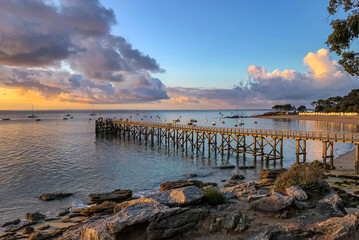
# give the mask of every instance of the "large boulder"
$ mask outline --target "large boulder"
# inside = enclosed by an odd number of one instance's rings
[[[186,180],[188,181],[182,180],[178,180],[176,181],[171,181],[163,183],[160,185],[161,189],[161,191],[167,191],[172,189],[181,188],[187,186],[196,186],[200,188],[201,188],[205,185],[200,181],[196,180]]]
[[[309,228],[315,231],[323,233],[322,234],[322,235],[315,239],[322,240],[328,240],[351,239],[358,239],[359,233],[358,229],[359,225],[359,218],[354,215],[348,215],[344,217],[339,217],[329,218],[329,219],[319,223],[309,226]]]
[[[130,199],[132,195],[132,191],[130,190],[115,190],[115,191],[108,193],[90,194],[89,196],[91,203],[95,203],[100,204],[106,201],[111,201],[119,203],[125,201],[130,200]]]
[[[250,202],[250,208],[254,210],[266,212],[277,212],[282,210],[290,206],[294,202],[294,198],[290,196],[285,196],[275,191],[273,191],[271,196],[269,197],[264,197],[258,200],[257,200]]]
[[[148,223],[156,220],[158,216],[161,216],[178,211],[178,208],[170,208],[162,204],[153,202],[140,202],[131,205],[125,208],[117,214],[115,218],[114,218],[106,224],[108,229],[110,233],[115,234],[120,232],[130,226],[147,222]]]
[[[170,196],[177,204],[181,206],[197,204],[201,202],[204,196],[204,191],[201,189],[195,186],[189,186],[187,187],[186,187],[175,189],[171,191]]]
[[[346,213],[342,200],[338,194],[333,190],[332,190],[330,194],[327,195],[321,200],[316,204],[315,210],[319,212],[320,214],[325,215],[329,217],[342,217],[346,215]]]
[[[44,193],[46,194],[42,194],[39,198],[44,201],[51,201],[64,198],[74,195],[71,193]]]
[[[155,200],[144,197],[141,197],[141,198],[129,201],[126,201],[118,204],[114,207],[113,212],[115,214],[116,214],[124,209],[129,206],[137,203],[144,202],[150,202],[161,203]],[[162,193],[168,193],[168,195],[171,193],[165,192]]]
[[[174,214],[170,215],[167,217],[163,217],[159,218],[155,221],[151,222],[148,226],[146,230],[147,234],[149,240],[160,239],[166,239],[176,235],[180,234],[189,230],[196,226],[198,222],[208,215],[208,210],[204,208],[197,208],[195,209],[185,209]]]
[[[294,197],[296,200],[300,201],[304,201],[308,199],[307,193],[300,187],[298,186],[293,186],[286,188],[286,193],[290,196]]]

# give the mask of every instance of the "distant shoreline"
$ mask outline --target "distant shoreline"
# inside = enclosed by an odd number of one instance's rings
[[[307,115],[309,116],[303,115],[272,115],[270,116],[252,116],[255,118],[277,119],[283,119],[296,120],[315,121],[319,121],[330,122],[346,124],[354,124],[359,125],[359,116],[315,116]]]

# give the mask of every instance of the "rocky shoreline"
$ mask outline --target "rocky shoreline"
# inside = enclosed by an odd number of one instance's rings
[[[58,213],[56,218],[49,219],[43,214],[38,212],[25,214],[25,220],[16,219],[1,225],[6,231],[0,234],[0,240],[21,239],[57,239],[62,240],[81,239],[85,240],[96,239],[110,240],[115,239],[221,239],[352,239],[359,239],[359,211],[357,207],[359,203],[359,198],[342,190],[340,186],[359,190],[359,178],[351,177],[329,173],[326,181],[321,182],[321,193],[306,191],[296,185],[281,189],[274,189],[273,185],[277,177],[286,169],[262,170],[260,181],[244,181],[242,175],[235,174],[224,187],[218,188],[216,183],[204,183],[194,179],[196,175],[191,175],[189,180],[180,180],[168,182],[161,184],[161,192],[134,198],[131,190],[117,190],[107,193],[89,194],[91,204],[88,208],[66,209]],[[47,193],[39,197],[45,201],[54,201],[71,195],[70,193],[60,194]]]

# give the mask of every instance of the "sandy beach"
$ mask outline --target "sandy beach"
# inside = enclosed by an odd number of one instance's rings
[[[355,150],[353,150],[339,157],[334,159],[334,165],[338,171],[353,172],[354,172],[355,164]]]
[[[259,118],[281,119],[303,120],[312,121],[319,121],[332,122],[346,124],[359,124],[359,116],[314,116],[294,115],[279,115],[277,116],[256,116]]]

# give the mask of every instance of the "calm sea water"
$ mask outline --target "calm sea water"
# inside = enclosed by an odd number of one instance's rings
[[[223,179],[229,179],[237,170],[219,170],[217,167],[223,164],[244,165],[253,165],[253,160],[248,154],[245,164],[242,158],[237,159],[235,155],[211,155],[179,150],[168,149],[161,147],[141,144],[115,137],[96,137],[95,133],[94,118],[100,117],[122,118],[126,119],[162,122],[164,117],[168,123],[180,117],[182,124],[193,118],[198,120],[198,125],[207,125],[221,117],[217,111],[97,111],[97,116],[90,120],[89,111],[71,111],[73,119],[63,120],[65,113],[61,111],[40,111],[36,113],[42,121],[38,122],[26,117],[32,112],[0,112],[0,117],[9,117],[12,121],[0,121],[0,223],[9,220],[24,216],[26,212],[42,211],[51,216],[68,206],[79,206],[88,202],[87,194],[99,192],[106,192],[118,189],[130,189],[137,192],[158,190],[160,183],[171,180],[184,179],[184,173],[198,173],[198,180],[218,182]],[[244,128],[301,130],[343,132],[348,133],[359,132],[358,126],[308,121],[261,119],[243,118]],[[295,140],[284,140],[284,168],[289,166],[295,162]],[[57,201],[49,202],[42,202],[37,196],[47,192],[70,192],[75,193],[72,197]],[[308,160],[321,159],[321,142],[308,142]],[[248,179],[256,178],[263,167],[258,160],[258,168],[253,170],[239,170]],[[338,156],[352,149],[352,145],[335,143],[335,155]],[[220,124],[221,127],[232,127],[238,123],[238,119],[223,119],[226,124]],[[246,116],[265,112],[264,111],[238,111]],[[231,111],[221,111],[224,116],[231,115]],[[162,119],[155,118],[158,114]],[[208,122],[203,121],[207,118]]]

